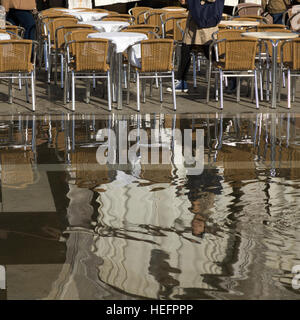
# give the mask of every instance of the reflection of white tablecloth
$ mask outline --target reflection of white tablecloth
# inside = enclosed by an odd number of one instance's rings
[[[95,21],[99,20],[108,15],[108,13],[97,12],[87,11],[82,11],[77,12],[69,12],[65,13],[68,14],[76,18],[80,21],[85,22],[91,21]]]
[[[129,23],[124,21],[89,21],[88,24],[93,26],[94,27],[100,32],[117,32],[126,27],[129,26]],[[84,22],[79,22],[82,23],[86,23]]]
[[[103,32],[101,33],[93,33],[88,35],[89,38],[102,38],[111,40],[113,44],[114,44],[116,49],[116,53],[121,53],[128,49],[128,47],[134,44],[143,40],[145,40],[148,38],[145,34],[132,32]],[[138,45],[133,46],[133,51],[132,49],[130,59],[132,64],[135,65],[139,66],[140,64],[139,60],[141,57],[141,52],[140,45],[136,44]]]
[[[0,33],[0,40],[10,40],[11,39],[9,34],[4,33]]]

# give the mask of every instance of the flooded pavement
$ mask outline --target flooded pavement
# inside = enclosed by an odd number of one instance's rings
[[[292,272],[300,262],[300,115],[291,113],[262,113],[231,116],[216,113],[205,115],[134,115],[130,116],[112,115],[100,118],[92,115],[69,115],[40,117],[26,116],[0,118],[1,189],[0,234],[0,262],[3,282],[0,290],[2,299],[251,299],[300,299],[300,290],[291,282],[295,276]],[[193,152],[199,151],[198,171],[190,167],[185,147],[189,145],[184,134],[189,128]]]

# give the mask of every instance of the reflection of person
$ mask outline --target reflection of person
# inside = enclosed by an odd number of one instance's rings
[[[187,80],[187,76],[191,61],[190,55],[193,46],[200,46],[199,49],[202,49],[204,53],[207,58],[209,57],[209,45],[212,39],[212,34],[218,30],[217,26],[206,28],[199,28],[194,20],[193,20],[191,12],[189,12],[186,24],[185,34],[183,39],[183,43],[181,47],[181,52],[179,65],[177,75],[177,82],[175,88],[176,92],[188,92]],[[185,5],[187,2],[187,0],[180,0],[181,5]],[[167,90],[170,91],[170,89]]]
[[[8,12],[6,20],[10,22],[15,25],[19,25],[25,29],[25,33],[24,38],[26,39],[35,40],[36,30],[36,26],[33,14],[34,11],[36,11],[36,0],[2,0],[2,5],[6,8],[4,9]]]
[[[273,23],[276,24],[283,24],[283,14],[289,7],[291,3],[291,1],[289,0],[262,0],[262,8],[267,12],[273,17]]]
[[[189,209],[191,213],[195,214],[191,223],[192,230],[192,234],[195,236],[202,237],[206,232],[215,234],[217,230],[216,228],[211,226],[209,228],[207,225],[211,211],[214,206],[214,201],[216,195],[221,193],[221,184],[220,182],[221,178],[217,174],[216,170],[212,169],[205,169],[201,175],[197,176],[188,176],[188,181],[186,186],[189,191],[188,196],[191,202],[191,206]]]

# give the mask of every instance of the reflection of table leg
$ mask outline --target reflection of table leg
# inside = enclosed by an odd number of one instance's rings
[[[271,40],[272,46],[272,99],[271,106],[272,108],[276,108],[277,90],[276,91],[277,83],[277,57],[278,47],[279,41],[274,40],[276,41]]]
[[[117,109],[120,110],[122,109],[122,53],[117,53],[117,64],[118,80],[117,79],[118,87],[118,105]]]

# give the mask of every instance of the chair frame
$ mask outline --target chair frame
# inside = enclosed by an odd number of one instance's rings
[[[66,68],[65,68],[64,103],[68,102],[69,88],[69,74],[71,74],[72,99],[72,111],[75,112],[75,91],[76,79],[82,79],[93,80],[107,78],[108,101],[108,107],[110,112],[112,110],[111,77],[111,73],[109,68],[105,75],[105,72],[89,71],[89,72],[70,70],[69,66],[72,62],[70,54],[70,45],[77,42],[100,42],[106,39],[86,39],[88,40],[72,41],[66,43]],[[89,96],[90,90],[87,91],[87,102],[89,102]],[[88,90],[91,85],[88,84]],[[110,47],[110,41],[108,41],[109,45]]]
[[[163,95],[162,78],[171,78],[172,82],[172,89],[173,105],[173,109],[175,112],[177,107],[176,104],[175,79],[174,66],[174,62],[175,46],[173,46],[172,53],[172,70],[170,71],[144,72],[140,71],[138,67],[135,67],[136,75],[137,97],[137,111],[140,112],[140,80],[147,79],[159,79],[160,97],[160,102],[163,103]],[[145,40],[136,43],[132,45],[128,48],[129,56],[132,49],[136,44],[144,45],[142,43],[156,41],[151,39],[152,40]],[[143,81],[143,87],[142,91],[143,95],[143,101],[145,104],[145,85]],[[129,103],[129,96],[130,92],[129,89],[129,85],[130,81],[128,79],[128,84],[127,99]],[[161,41],[167,41],[169,40],[163,39],[155,39]],[[150,90],[153,88],[150,86]],[[128,76],[130,73],[128,71]]]
[[[26,88],[26,101],[29,102],[28,89],[28,85],[27,81],[29,80],[31,81],[32,101],[32,111],[34,112],[36,108],[36,97],[35,84],[36,72],[35,68],[36,64],[36,57],[38,45],[39,45],[37,41],[27,40],[19,39],[21,40],[5,40],[1,41],[0,45],[4,45],[12,43],[27,43],[31,42],[32,44],[33,59],[32,66],[33,64],[33,69],[30,73],[16,70],[17,71],[0,72],[0,79],[9,79],[9,104],[13,103],[12,88],[12,83],[13,79],[18,79],[20,82],[23,78],[24,79],[26,83],[25,90]]]

